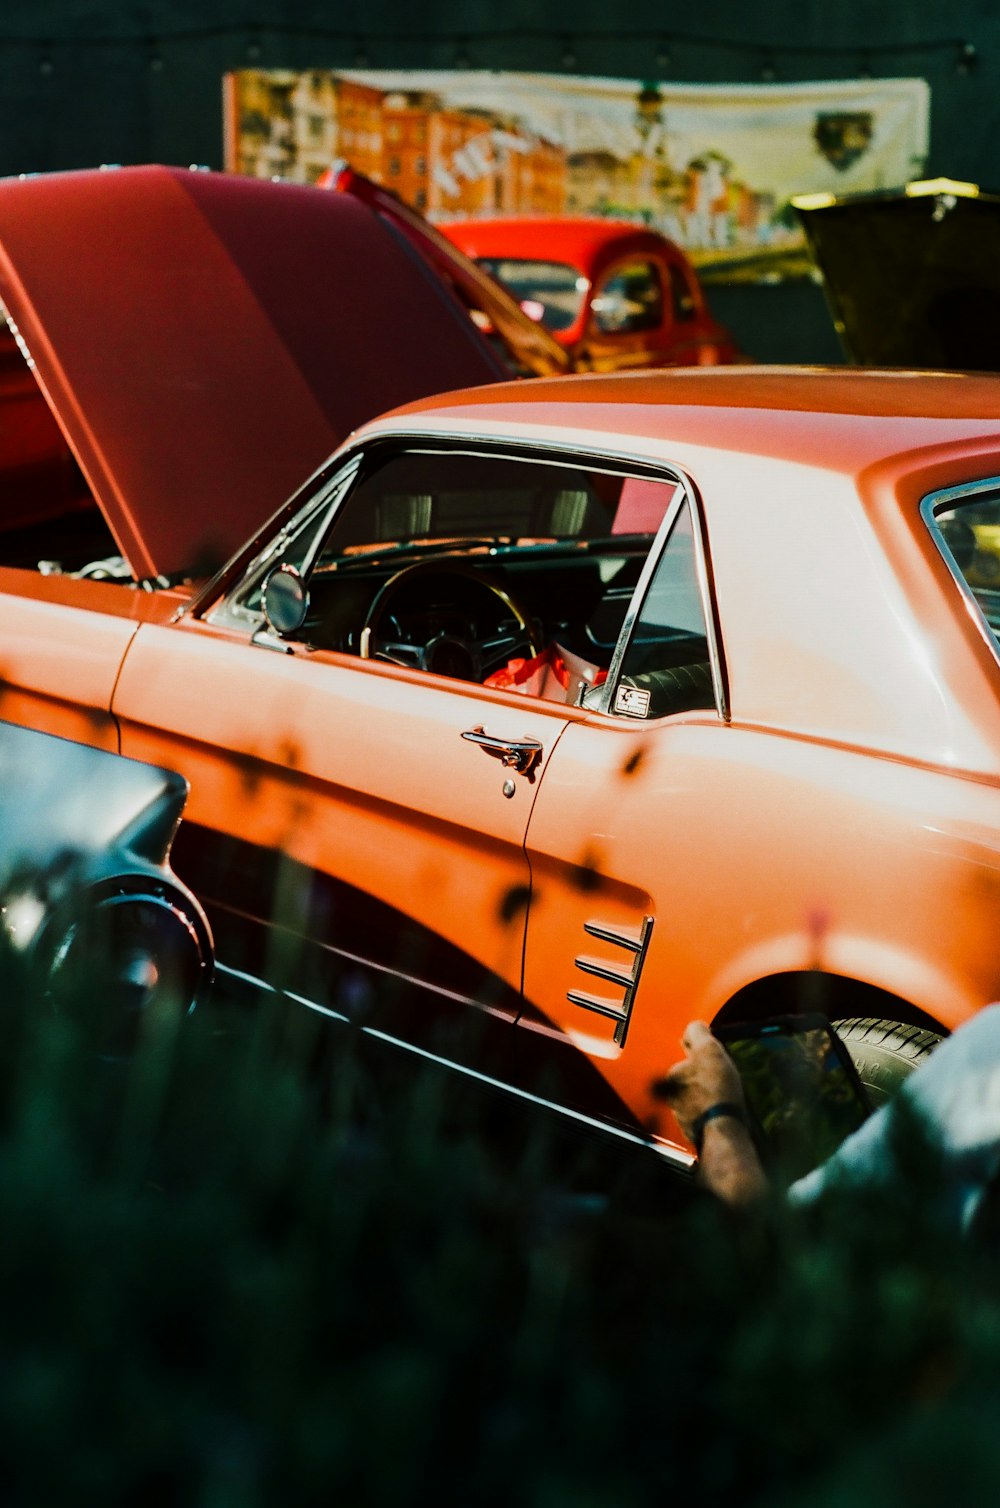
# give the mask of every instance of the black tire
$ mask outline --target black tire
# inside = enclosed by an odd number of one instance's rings
[[[943,1035],[921,1028],[878,1018],[851,1018],[835,1022],[836,1031],[845,1044],[876,1109],[893,1095],[909,1075],[926,1060],[943,1039]]]

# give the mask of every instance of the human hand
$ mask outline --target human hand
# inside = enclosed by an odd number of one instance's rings
[[[732,1104],[744,1110],[744,1096],[738,1072],[732,1059],[704,1021],[693,1021],[687,1026],[681,1040],[687,1056],[654,1085],[655,1096],[669,1103],[686,1137],[695,1143],[696,1122],[703,1113],[719,1103]]]
[[[699,1173],[703,1183],[723,1201],[734,1206],[745,1206],[760,1198],[767,1188],[767,1180],[745,1123],[745,1103],[739,1073],[729,1055],[704,1021],[690,1022],[681,1039],[687,1056],[653,1086],[654,1094],[670,1103],[684,1134],[699,1152]]]

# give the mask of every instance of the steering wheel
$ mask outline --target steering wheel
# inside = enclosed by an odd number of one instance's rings
[[[480,682],[510,659],[519,648],[533,657],[541,652],[542,645],[526,609],[505,590],[462,561],[437,561],[416,562],[397,571],[377,592],[369,608],[360,635],[359,654],[363,659],[377,659],[458,679]],[[482,596],[491,598],[496,626],[493,632],[476,637],[450,628],[438,628],[425,643],[417,644],[386,636],[382,628],[402,590],[422,577],[431,582],[435,577],[456,578],[472,586]],[[450,616],[459,619],[461,629],[468,629],[470,615],[463,608],[450,606]],[[499,623],[512,618],[515,626],[500,628]],[[503,607],[503,619],[497,621],[496,606]]]

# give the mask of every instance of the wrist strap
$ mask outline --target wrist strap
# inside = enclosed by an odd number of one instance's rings
[[[701,1155],[705,1129],[709,1122],[723,1117],[734,1118],[746,1127],[747,1121],[746,1114],[742,1106],[734,1102],[721,1101],[714,1104],[700,1114],[693,1122],[690,1129],[691,1139],[699,1156]]]

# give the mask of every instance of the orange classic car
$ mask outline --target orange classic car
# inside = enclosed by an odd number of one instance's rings
[[[441,224],[441,231],[513,296],[524,311],[548,329],[569,355],[574,371],[606,371],[666,366],[730,364],[744,360],[730,331],[713,318],[693,267],[681,248],[658,232],[632,223],[592,217],[501,217]]]
[[[967,509],[1000,518],[1000,429],[994,380],[965,376],[739,368],[490,384],[416,402],[378,419],[366,412],[408,385],[481,380],[487,369],[468,322],[347,195],[152,170],[0,184],[0,292],[14,338],[7,384],[0,557],[0,716],[182,772],[191,790],[172,861],[211,917],[221,969],[433,1060],[690,1166],[691,1152],[650,1086],[677,1057],[685,1021],[759,1018],[819,999],[854,1039],[867,1074],[1000,996],[1000,594],[969,582]],[[231,557],[209,580],[191,578],[220,553]]]

